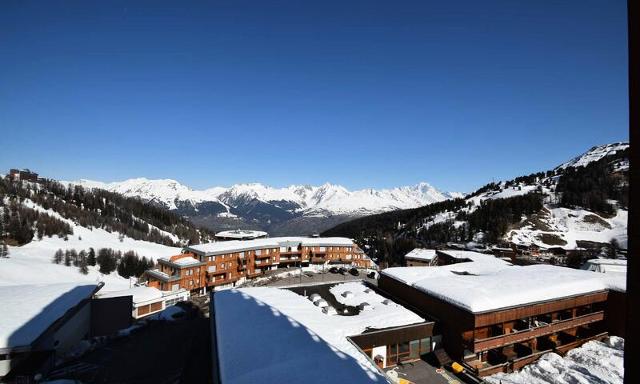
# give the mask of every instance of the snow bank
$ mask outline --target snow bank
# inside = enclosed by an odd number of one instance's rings
[[[550,383],[563,384],[586,383],[613,384],[622,384],[624,376],[624,339],[613,336],[604,342],[591,341],[578,348],[569,351],[564,358],[554,353],[547,353],[536,362],[525,367],[521,371],[508,374],[500,373],[484,378],[491,384],[541,384]]]
[[[92,295],[98,284],[79,285],[74,283],[62,283],[60,284],[47,284],[0,286],[0,302],[4,308],[0,322],[0,348],[25,346],[30,344],[55,321],[61,317],[70,309]]]
[[[422,322],[422,318],[414,314],[409,318],[401,317],[381,304],[379,310],[373,309],[354,316],[342,316],[325,314],[309,300],[291,291],[273,288],[244,288],[217,292],[214,296],[215,303],[218,350],[221,368],[221,380],[226,383],[285,382],[322,383],[333,382],[386,382],[372,363],[345,337],[362,333],[369,327],[376,329]],[[347,283],[350,291],[355,292],[357,283]]]

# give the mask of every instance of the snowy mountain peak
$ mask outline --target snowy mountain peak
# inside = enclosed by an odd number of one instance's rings
[[[569,161],[560,165],[555,169],[564,169],[572,167],[580,167],[585,166],[590,163],[599,160],[608,155],[613,154],[619,151],[629,148],[629,142],[617,142],[619,143],[614,143],[603,145],[593,147],[586,152],[581,155],[576,157]]]
[[[215,187],[202,190],[194,190],[172,179],[156,179],[137,178],[118,182],[106,183],[82,179],[71,183],[91,188],[99,188],[122,194],[129,197],[139,197],[145,200],[161,203],[170,209],[177,209],[179,202],[186,201],[194,205],[207,202],[215,202],[231,208],[257,200],[265,203],[278,202],[288,202],[290,211],[302,214],[364,214],[377,213],[397,209],[413,208],[448,199],[460,194],[441,192],[424,181],[415,185],[388,189],[367,189],[351,191],[342,186],[327,182],[320,186],[302,185],[293,185],[282,188],[275,188],[259,183],[249,183],[237,184],[230,187]]]

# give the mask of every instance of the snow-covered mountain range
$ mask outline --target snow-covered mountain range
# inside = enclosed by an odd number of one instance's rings
[[[275,188],[258,183],[238,184],[228,187],[215,187],[202,190],[194,190],[172,179],[156,179],[136,178],[118,182],[106,183],[82,179],[71,183],[90,188],[99,188],[118,193],[128,197],[139,197],[145,200],[161,204],[172,210],[176,210],[185,203],[197,204],[205,202],[215,202],[225,206],[227,214],[233,214],[232,209],[240,203],[256,199],[262,202],[285,202],[291,204],[290,211],[307,214],[372,214],[397,209],[411,208],[445,200],[449,198],[463,196],[463,194],[443,192],[424,182],[415,185],[390,189],[367,189],[351,191],[342,186],[326,183],[320,186],[294,185],[282,188]]]
[[[284,234],[294,234],[288,227],[289,221],[296,220],[296,231],[314,232],[350,218],[400,209],[414,208],[456,197],[463,197],[461,193],[453,193],[443,192],[424,182],[416,185],[389,189],[366,189],[351,191],[342,186],[328,183],[319,186],[301,185],[293,185],[282,188],[276,188],[257,183],[239,184],[228,187],[215,187],[202,190],[194,190],[174,180],[168,179],[149,180],[143,177],[119,182],[106,183],[88,180],[81,180],[70,183],[90,188],[98,188],[121,194],[128,197],[139,197],[144,200],[158,204],[188,217],[196,222],[217,230],[238,227],[264,229],[273,233]]]

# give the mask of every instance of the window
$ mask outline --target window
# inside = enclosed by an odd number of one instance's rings
[[[438,339],[433,339],[430,337],[426,337],[428,338],[421,339],[421,353],[429,353],[433,350],[433,346],[437,341],[438,343]]]

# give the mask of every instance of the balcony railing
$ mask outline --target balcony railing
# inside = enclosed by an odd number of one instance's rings
[[[502,363],[494,365],[491,365],[486,363],[481,367],[475,369],[465,363],[465,365],[480,376],[482,377],[501,372],[506,373],[517,371],[525,366],[534,362],[546,353],[553,352],[564,353],[571,349],[578,347],[587,342],[593,340],[601,340],[609,335],[607,332],[597,334],[583,338],[570,343],[559,346],[555,348],[541,351],[537,351],[531,354]]]
[[[480,352],[503,346],[512,344],[529,340],[533,338],[561,331],[603,320],[604,318],[604,312],[600,311],[570,319],[559,321],[546,325],[528,329],[509,334],[501,335],[483,339],[476,340],[474,344],[474,353]]]

